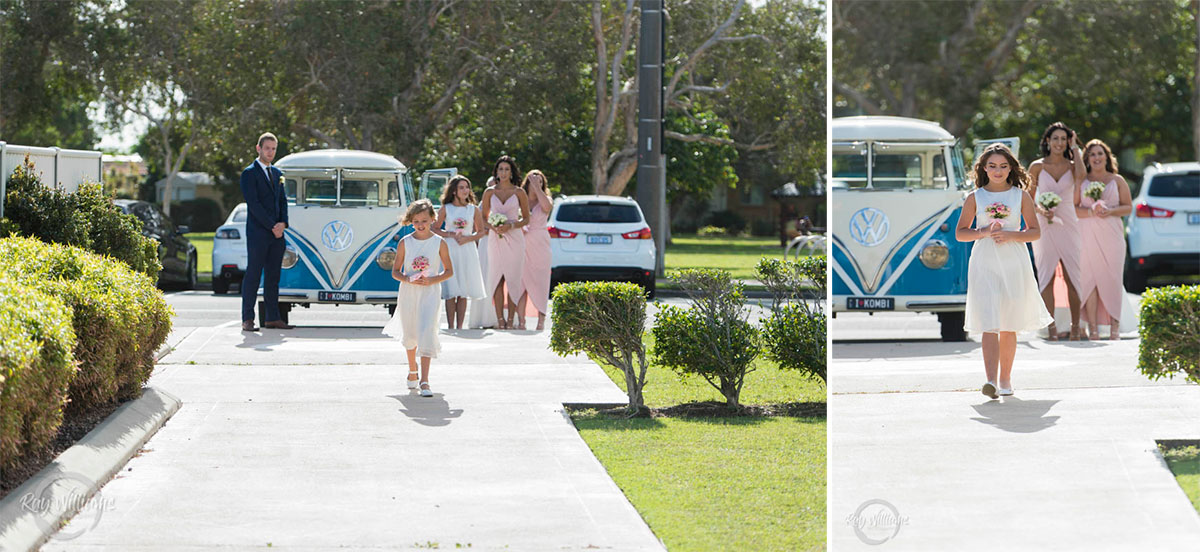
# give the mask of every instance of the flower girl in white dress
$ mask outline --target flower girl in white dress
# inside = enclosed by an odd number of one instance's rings
[[[448,248],[443,239],[432,232],[435,214],[432,204],[428,199],[421,199],[409,205],[401,223],[413,225],[415,231],[400,241],[393,266],[392,276],[400,282],[395,313],[392,319],[383,329],[384,334],[400,338],[407,353],[409,368],[408,389],[420,388],[420,396],[433,397],[429,384],[430,363],[440,350],[438,338],[438,311],[441,294],[441,283],[454,275]],[[416,357],[420,356],[419,384]]]
[[[1016,332],[1040,329],[1053,321],[1042,302],[1025,242],[1033,242],[1041,236],[1032,198],[1025,190],[1029,183],[1028,175],[1005,145],[997,143],[987,147],[976,161],[974,168],[976,190],[965,200],[956,229],[956,238],[960,241],[975,241],[969,261],[965,321],[964,329],[982,333],[982,350],[987,380],[981,390],[992,399],[1013,394],[1011,376],[1016,349]],[[1021,230],[1022,218],[1027,228]]]
[[[433,232],[445,240],[455,269],[453,276],[442,284],[442,297],[445,301],[449,329],[462,328],[467,314],[468,299],[481,299],[486,298],[477,243],[487,233],[470,181],[464,176],[458,175],[451,178],[443,190],[441,199],[442,205],[433,226]]]

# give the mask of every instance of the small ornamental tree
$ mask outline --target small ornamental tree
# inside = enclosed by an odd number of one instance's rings
[[[553,304],[550,349],[561,356],[582,352],[602,360],[623,371],[628,399],[628,412],[631,417],[646,413],[642,394],[647,372],[646,352],[642,340],[645,322],[645,293],[640,286],[629,283],[605,282],[578,282],[557,285],[553,294]]]
[[[686,269],[675,274],[671,277],[691,298],[693,305],[685,309],[665,304],[658,314],[652,331],[655,339],[653,352],[655,361],[659,364],[673,369],[682,376],[698,375],[721,393],[730,409],[740,408],[739,399],[746,375],[759,351],[759,333],[749,321],[741,283],[732,280],[728,272],[708,269]]]
[[[826,348],[827,320],[824,305],[826,282],[826,256],[805,257],[800,262],[793,262],[763,258],[757,266],[758,275],[771,292],[773,297],[771,313],[762,320],[766,356],[777,363],[783,368],[796,370],[826,383]],[[807,281],[814,285],[818,298],[814,301],[805,301],[801,294],[802,285]]]

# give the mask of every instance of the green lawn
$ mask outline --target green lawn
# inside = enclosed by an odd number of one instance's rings
[[[573,415],[580,434],[657,536],[674,552],[720,550],[825,550],[826,490],[826,420],[822,418],[768,417],[618,419],[589,411]],[[771,404],[791,402],[825,402],[825,386],[759,358],[740,395],[743,404]],[[650,365],[643,399],[650,407],[663,407],[696,401],[724,401],[719,393],[699,377],[683,380],[669,369]],[[615,368],[599,363],[611,379],[624,390],[623,376]],[[653,337],[648,333],[643,338],[649,350]]]
[[[1200,447],[1194,447],[1171,448],[1163,451],[1163,455],[1180,485],[1196,510],[1200,514]]]
[[[686,234],[672,234],[672,243],[666,247],[665,267],[668,272],[685,268],[716,268],[730,271],[735,279],[750,279],[756,277],[754,268],[762,257],[782,258],[784,249],[780,247],[778,237],[730,237],[712,236],[704,237]]]
[[[189,233],[184,236],[196,247],[197,257],[198,280],[202,282],[211,282],[213,238],[214,232],[208,232],[206,233]]]
[[[826,422],[824,418],[755,418],[681,419],[667,418],[618,420],[586,414],[574,417],[580,434],[657,536],[674,552],[723,550],[794,551],[825,550],[826,490]]]

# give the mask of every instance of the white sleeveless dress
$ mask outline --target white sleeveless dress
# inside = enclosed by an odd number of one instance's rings
[[[480,299],[486,296],[478,251],[476,242],[460,245],[453,239],[445,239],[454,273],[451,278],[443,282],[441,295],[443,300],[458,297]],[[447,203],[444,207],[446,213],[444,231],[449,232],[458,232],[464,235],[470,235],[475,232],[474,224],[477,206],[470,204],[460,207]]]
[[[989,237],[974,241],[969,263],[965,319],[965,330],[975,332],[1030,331],[1045,327],[1053,320],[1047,312],[1040,296],[1037,279],[1034,274],[1028,250],[1024,242],[1012,241],[998,244]],[[1010,231],[1021,230],[1021,207],[1023,191],[1015,187],[1004,192],[990,192],[982,188],[975,189],[976,211],[974,229],[985,229],[993,220],[985,210],[989,205],[999,202],[1007,206],[1010,214],[1002,220],[1004,230]]]
[[[399,286],[395,313],[383,330],[384,334],[400,339],[405,350],[417,348],[417,356],[435,358],[440,350],[438,337],[441,296],[441,283],[430,286],[419,286],[401,282]],[[423,271],[427,277],[436,276],[443,271],[440,254],[441,237],[435,235],[424,240],[418,240],[412,233],[402,240],[405,250],[403,273],[409,277]]]

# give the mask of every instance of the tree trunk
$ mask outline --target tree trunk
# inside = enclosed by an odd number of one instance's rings
[[[1194,75],[1192,105],[1193,127],[1193,159],[1200,160],[1200,2],[1193,2],[1192,4],[1195,9],[1195,18],[1197,31],[1196,38],[1197,48]]]

